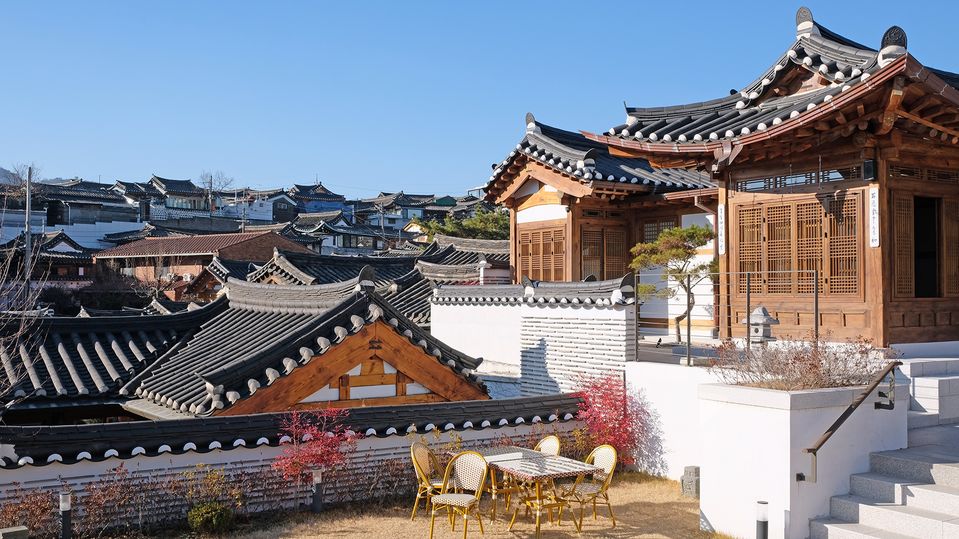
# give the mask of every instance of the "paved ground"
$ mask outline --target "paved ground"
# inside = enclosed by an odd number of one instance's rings
[[[588,510],[582,535],[577,534],[568,517],[561,527],[544,525],[542,538],[612,537],[619,538],[665,538],[716,539],[720,536],[700,531],[698,500],[680,497],[678,482],[632,474],[624,474],[615,479],[611,494],[618,525],[613,529],[608,518],[601,517],[593,522]],[[428,537],[429,517],[423,515],[422,508],[415,521],[408,520],[411,506],[395,504],[384,507],[354,507],[334,509],[320,515],[300,514],[273,527],[234,535],[243,539],[301,538],[324,537],[339,538],[356,537],[392,539]],[[485,536],[470,525],[469,537],[481,537],[485,539],[534,537],[533,525],[521,515],[512,533],[507,531],[508,519],[501,516],[492,524],[484,518]],[[448,525],[437,519],[436,539],[462,537],[462,528],[458,524],[456,533],[451,532]]]

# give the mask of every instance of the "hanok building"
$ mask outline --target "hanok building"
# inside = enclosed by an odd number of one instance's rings
[[[627,121],[603,134],[584,134],[598,148],[593,155],[565,153],[542,139],[536,122],[517,151],[497,169],[489,185],[489,198],[509,203],[514,209],[514,264],[519,275],[537,271],[527,260],[533,252],[546,252],[526,238],[539,233],[540,243],[562,245],[561,260],[541,258],[539,263],[554,268],[543,277],[565,279],[581,277],[589,235],[575,221],[586,211],[598,211],[622,229],[651,215],[652,203],[672,196],[649,194],[646,175],[608,174],[601,163],[611,160],[646,161],[652,178],[676,171],[717,183],[717,248],[721,273],[718,285],[718,328],[721,335],[741,335],[748,290],[753,305],[763,304],[780,320],[780,332],[793,335],[813,328],[816,310],[810,296],[818,287],[818,323],[840,338],[862,335],[880,344],[959,340],[959,75],[928,67],[908,53],[905,31],[895,26],[884,33],[877,50],[850,40],[818,24],[804,7],[797,12],[795,40],[776,61],[739,92],[707,102],[655,108],[627,108]],[[515,219],[538,199],[562,203],[573,210],[565,220],[557,212],[550,227]],[[606,245],[635,242],[638,237],[622,234],[602,237]],[[531,177],[554,190],[523,185]],[[601,204],[574,211],[605,194]]]
[[[7,423],[75,423],[85,420],[185,419],[198,416],[247,414],[327,407],[350,407],[489,399],[486,388],[473,372],[482,361],[454,350],[423,331],[371,290],[374,284],[359,276],[343,283],[308,286],[264,285],[231,280],[223,297],[201,308],[160,316],[111,316],[91,318],[49,318],[36,321],[37,327],[19,339],[4,339],[0,387],[11,388],[0,393]],[[19,324],[2,331],[21,331]]]
[[[33,254],[31,279],[35,286],[56,286],[76,289],[90,284],[93,279],[94,269],[93,256],[96,250],[83,247],[62,231],[46,233],[31,234],[31,250]],[[4,264],[8,269],[7,280],[14,280],[14,273],[22,273],[25,238],[23,233],[4,244],[0,244],[0,254],[5,260]]]
[[[304,212],[310,212],[333,211],[345,209],[345,196],[334,193],[322,185],[322,182],[315,185],[304,185],[296,184],[287,192],[296,202],[298,207]]]

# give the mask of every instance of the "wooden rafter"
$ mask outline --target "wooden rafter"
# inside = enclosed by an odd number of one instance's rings
[[[889,94],[880,122],[880,124],[876,131],[876,135],[884,135],[891,131],[897,118],[896,113],[900,106],[904,97],[905,81],[905,77],[901,76],[897,76],[894,80],[893,86]]]
[[[898,110],[897,115],[919,124],[923,125],[940,133],[944,133],[952,136],[952,143],[954,144],[959,143],[959,130],[952,129],[926,119],[906,111]]]

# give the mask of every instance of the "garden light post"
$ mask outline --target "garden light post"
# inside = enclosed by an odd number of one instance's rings
[[[323,497],[322,470],[313,470],[312,475],[313,482],[311,506],[311,511],[314,513],[318,513],[322,512],[324,508]]]
[[[67,492],[68,493],[60,493],[59,499],[59,503],[61,526],[61,539],[72,539],[72,533],[71,512],[72,514],[71,494]]]
[[[756,539],[768,539],[768,502],[764,501],[757,501],[756,508]]]

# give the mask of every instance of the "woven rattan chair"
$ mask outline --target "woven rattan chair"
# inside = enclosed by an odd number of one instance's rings
[[[429,501],[432,496],[440,493],[443,483],[442,479],[438,477],[439,469],[438,461],[434,453],[424,443],[414,442],[411,446],[411,457],[418,482],[418,489],[411,517],[414,521],[421,500],[425,500],[425,506],[429,508]]]
[[[471,515],[479,524],[481,533],[485,534],[479,510],[480,502],[486,481],[488,470],[487,460],[479,453],[474,451],[464,451],[454,456],[447,466],[442,485],[440,494],[433,495],[430,500],[432,506],[429,538],[433,538],[434,525],[437,513],[445,509],[455,532],[455,518],[462,515],[464,528],[462,536],[466,539],[468,530],[468,519]]]
[[[582,527],[586,504],[592,503],[594,520],[597,518],[597,504],[603,504],[607,506],[613,527],[615,527],[616,523],[612,508],[608,496],[608,489],[619,458],[616,449],[610,445],[603,445],[594,449],[584,461],[601,468],[603,472],[597,472],[588,480],[579,479],[574,483],[562,488],[561,497],[570,502],[577,502],[580,506],[580,516],[578,528]]]
[[[539,441],[534,448],[534,450],[548,455],[558,456],[560,453],[560,449],[561,443],[559,437],[555,435],[548,435]]]

